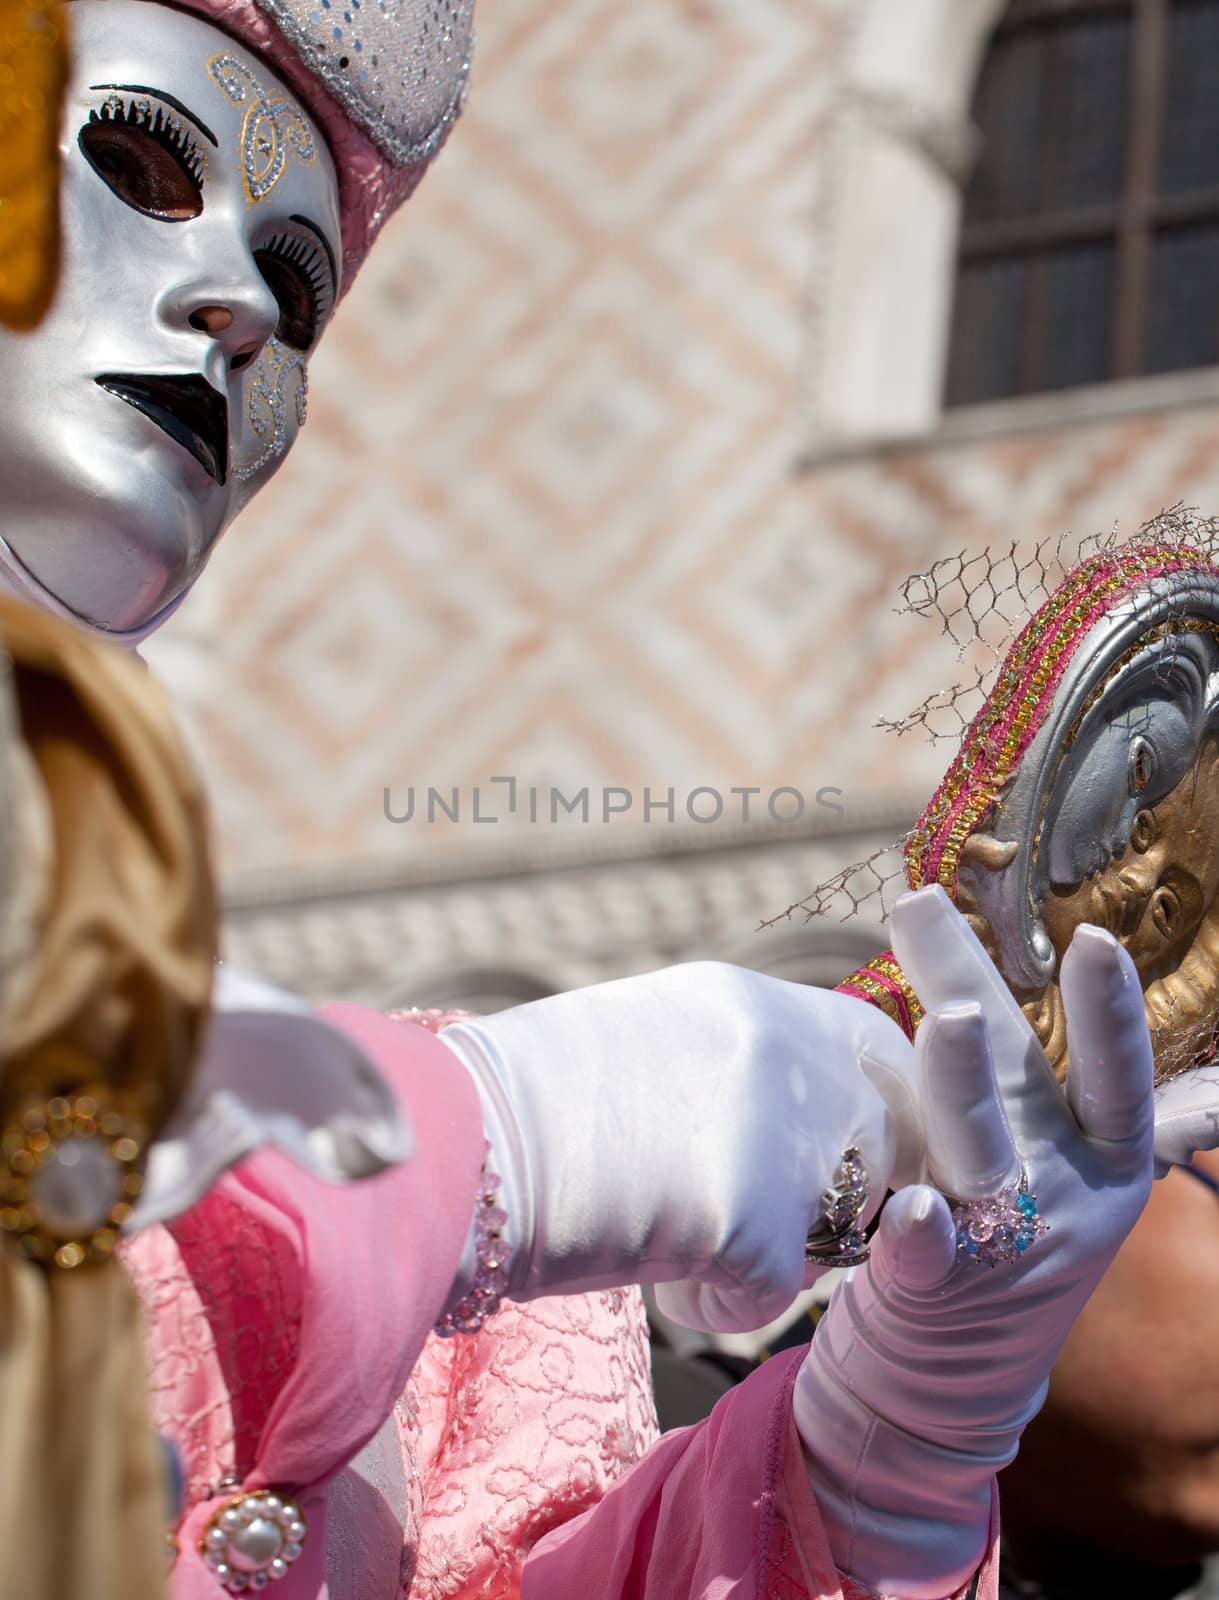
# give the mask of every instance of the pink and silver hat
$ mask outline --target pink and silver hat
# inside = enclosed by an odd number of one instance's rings
[[[253,53],[265,59],[305,105],[328,139],[339,176],[343,242],[343,290],[348,289],[384,222],[412,192],[462,109],[472,50],[474,0],[175,0],[175,5],[222,28]]]

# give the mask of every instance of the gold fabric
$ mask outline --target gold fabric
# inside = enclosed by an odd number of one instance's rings
[[[58,204],[58,145],[62,99],[67,73],[67,44],[62,0],[0,0],[0,323],[15,330],[34,327],[50,303],[56,283],[60,243]]]
[[[139,664],[77,628],[0,597],[0,640],[8,652],[25,756],[15,763],[26,779],[8,783],[8,813],[1,838],[0,956],[8,983],[0,988],[0,1126],[14,1127],[26,1107],[91,1088],[140,1130],[142,1143],[162,1125],[187,1083],[207,1014],[216,941],[215,907],[199,787],[156,686]],[[164,1462],[149,1422],[140,1314],[133,1291],[117,1260],[68,1270],[27,1261],[6,1237],[0,1251],[0,1591],[33,1600],[151,1600],[165,1591],[167,1506]]]
[[[102,1073],[119,1110],[155,1135],[184,1088],[207,1018],[216,945],[216,913],[201,789],[159,689],[137,660],[19,602],[0,598],[0,639],[14,662],[14,683],[22,735],[44,786],[55,844],[49,902],[40,930],[38,971],[0,1032],[0,1110],[23,1094],[46,1098]]]
[[[117,1261],[75,1272],[43,1269],[5,1249],[0,1264],[0,1446],[5,1464],[0,1487],[0,1592],[27,1600],[158,1600],[166,1588],[166,1531],[169,1515],[164,1461],[150,1423],[141,1319],[134,1291]]]

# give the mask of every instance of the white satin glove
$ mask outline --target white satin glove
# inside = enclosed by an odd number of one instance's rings
[[[1155,1147],[1157,1176],[1162,1176],[1174,1165],[1187,1165],[1195,1152],[1219,1148],[1219,1063],[1213,1060],[1158,1084],[1155,1091]]]
[[[919,1159],[920,1141],[912,1093],[913,1051],[899,1028],[879,1012],[845,997],[716,963],[694,963],[548,998],[482,1019],[449,1025],[438,1035],[472,1072],[481,1096],[493,1167],[502,1180],[511,1258],[507,1295],[517,1300],[633,1283],[699,1279],[698,1290],[663,1308],[678,1319],[725,1331],[759,1327],[780,1313],[814,1272],[805,1266],[804,1244],[824,1191],[848,1146],[858,1146],[869,1171],[874,1210],[896,1165],[900,1172]],[[468,1259],[455,1299],[473,1272]]]
[[[985,1552],[993,1475],[1013,1458],[1023,1429],[1042,1404],[1049,1373],[1067,1332],[1145,1204],[1152,1180],[1152,1059],[1140,987],[1131,959],[1106,932],[1082,926],[1061,963],[1071,1065],[1064,1095],[1018,1006],[971,931],[939,887],[905,897],[892,913],[893,948],[927,1011],[915,1044],[931,1178],[945,1192],[964,1200],[990,1196],[1019,1178],[1022,1157],[1031,1192],[1049,1229],[1013,1263],[986,1267],[958,1253],[950,1204],[934,1189],[916,1185],[893,1196],[882,1215],[869,1261],[839,1285],[796,1381],[794,1410],[833,1555],[839,1569],[869,1587],[917,1600],[938,1600],[966,1582]]]

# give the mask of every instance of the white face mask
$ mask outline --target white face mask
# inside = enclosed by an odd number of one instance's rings
[[[105,630],[129,637],[143,635],[191,587],[229,521],[278,468],[305,418],[305,366],[337,300],[340,238],[337,178],[327,145],[298,100],[258,59],[206,22],[147,0],[79,0],[72,6],[73,64],[62,139],[63,272],[52,311],[32,334],[0,333],[0,539],[11,582]]]

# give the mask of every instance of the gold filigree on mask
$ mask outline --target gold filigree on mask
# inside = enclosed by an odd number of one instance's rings
[[[244,187],[249,205],[265,200],[286,171],[290,153],[306,165],[316,159],[316,139],[302,108],[282,90],[266,83],[234,55],[220,54],[208,61],[208,73],[233,104],[246,107],[241,133],[241,157]]]
[[[261,352],[247,379],[247,416],[251,430],[261,443],[251,454],[236,462],[231,471],[235,480],[245,481],[255,476],[273,461],[283,456],[289,447],[289,406],[293,409],[297,429],[303,427],[307,416],[307,367],[304,354],[272,337]]]

